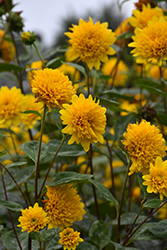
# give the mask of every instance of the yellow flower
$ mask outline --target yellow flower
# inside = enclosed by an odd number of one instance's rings
[[[167,204],[163,205],[158,211],[158,218],[162,220],[163,220],[167,219]]]
[[[149,3],[146,5],[142,4],[142,11],[137,10],[133,10],[133,16],[128,18],[129,23],[134,27],[137,28],[135,27],[142,29],[146,27],[148,23],[149,20],[150,22],[155,15],[158,19],[163,16],[166,20],[166,18],[163,13],[163,10],[158,7],[152,8],[151,9],[151,5]]]
[[[50,139],[48,135],[47,134],[43,134],[42,137],[42,142],[46,144],[48,143]],[[38,132],[37,132],[33,138],[33,140],[35,140],[39,141],[40,139],[40,134],[42,133]]]
[[[67,75],[66,77],[63,73],[56,69],[51,69],[47,68],[43,70],[38,70],[34,76],[34,77],[30,83],[32,89],[32,93],[36,96],[38,96],[36,102],[43,102],[47,105],[49,109],[52,107],[62,108],[63,103],[70,103],[71,101],[72,95],[76,93],[72,85],[72,83],[69,79]]]
[[[20,89],[13,87],[10,89],[6,86],[2,86],[0,90],[0,124],[2,124],[9,128],[10,125],[14,125],[16,126],[20,124],[21,122],[22,114],[20,111],[24,109],[25,105],[25,98]]]
[[[152,77],[153,78],[157,79],[157,81],[160,77],[160,70],[158,66],[157,65],[153,65],[149,68],[149,72],[147,72],[147,75]],[[162,76],[166,81],[167,77],[167,68],[165,67],[161,67],[162,72]]]
[[[23,114],[21,122],[22,122],[22,128],[23,126],[25,130],[31,129],[33,128],[37,121],[41,119],[40,116],[39,116],[35,114],[32,113],[28,114]],[[25,97],[26,105],[25,109],[21,111],[31,110],[35,111],[39,111],[37,112],[41,113],[43,108],[43,104],[41,103],[37,103],[36,104],[34,95],[26,95]]]
[[[120,46],[123,44],[127,44],[127,43],[129,39],[128,37],[128,39],[120,40],[119,37],[120,35],[130,30],[131,28],[131,26],[129,24],[128,18],[127,18],[121,22],[119,26],[118,26],[114,32],[117,38],[116,44]]]
[[[80,197],[77,193],[76,189],[74,188],[70,185],[65,185],[61,186],[59,185],[57,186],[45,186],[47,187],[47,191],[45,195],[48,199],[42,200],[45,204],[45,206],[44,207],[49,217],[50,221],[48,226],[49,230],[51,228],[55,228],[59,227],[62,231],[63,228],[71,226],[75,221],[80,221],[83,219],[83,215],[86,213],[84,209],[84,203],[82,203]]]
[[[132,198],[131,196],[132,200],[137,200],[135,199],[139,197],[141,192],[141,188],[140,187],[136,187],[132,189]]]
[[[117,58],[111,58],[104,64],[103,65],[101,71],[103,74],[108,75],[113,77],[116,74],[113,86],[123,86],[125,85],[128,78],[127,74],[128,68],[125,63],[121,60],[119,62],[117,67],[115,67],[117,62]],[[110,85],[112,81],[112,79],[110,79],[106,82]]]
[[[26,45],[31,45],[36,41],[36,37],[34,33],[35,32],[25,31],[27,32],[23,32],[21,35],[21,38],[22,42]]]
[[[12,42],[10,40],[9,42],[9,38],[8,35],[5,35],[4,37],[4,31],[2,30],[0,30],[0,57],[6,62],[10,62],[14,59],[15,55],[15,48]]]
[[[128,112],[124,111],[121,112],[121,116],[125,116],[129,114],[129,112],[136,112],[135,113],[137,112],[137,104],[135,103],[130,103],[127,101],[123,101],[120,106],[120,108],[128,111]]]
[[[83,242],[83,240],[84,239],[80,238],[80,232],[74,231],[75,230],[71,228],[68,228],[64,229],[61,233],[60,231],[59,235],[61,239],[59,240],[59,244],[63,245],[63,249],[66,250],[66,249],[69,250],[75,250],[77,245],[79,245],[79,242]]]
[[[167,198],[167,160],[163,162],[162,158],[161,157],[157,157],[155,161],[154,166],[151,162],[150,165],[149,174],[142,177],[142,178],[146,181],[142,184],[147,186],[147,192],[150,193],[155,193],[155,194],[159,193],[161,201],[162,199],[163,201],[163,196],[166,196]]]
[[[108,23],[106,22],[101,24],[98,20],[94,25],[92,18],[90,17],[89,16],[89,21],[85,21],[81,19],[79,21],[79,25],[71,25],[74,27],[70,28],[69,29],[73,32],[66,32],[65,35],[66,35],[70,38],[69,42],[71,45],[66,53],[67,59],[68,61],[72,61],[78,58],[87,64],[90,70],[94,67],[98,70],[100,67],[100,61],[105,62],[107,62],[108,58],[107,54],[108,55],[112,55],[116,53],[114,49],[110,47],[116,40],[115,34],[109,29],[107,29],[108,25]]]
[[[152,21],[148,21],[148,26],[142,29],[135,28],[135,36],[132,37],[134,41],[127,46],[136,48],[131,51],[131,53],[135,54],[132,56],[137,57],[136,62],[142,64],[142,63],[146,64],[146,68],[147,70],[151,63],[157,63],[159,67],[160,66],[162,65],[162,59],[166,60],[167,58],[167,23],[163,17],[162,17],[158,19],[157,17],[153,17]]]
[[[63,120],[63,124],[67,125],[62,131],[63,133],[67,133],[71,135],[72,135],[70,140],[69,140],[68,144],[72,144],[75,140],[77,144],[81,143],[85,151],[88,151],[91,143],[99,141],[100,143],[104,143],[104,139],[102,135],[105,131],[106,121],[106,108],[102,107],[99,104],[99,100],[96,104],[94,99],[93,101],[91,94],[87,99],[86,99],[83,94],[80,94],[79,97],[77,95],[73,95],[72,100],[72,105],[66,104],[63,105],[64,109],[63,108],[60,112],[61,116],[62,114],[61,119]]]
[[[44,68],[43,67],[42,62],[40,61],[36,61],[32,63],[31,62],[31,66],[30,64],[27,68],[40,69]],[[34,75],[36,74],[37,70],[29,70],[28,72],[27,70],[27,75],[28,81],[31,81],[32,80]]]
[[[28,233],[29,233],[33,231],[39,232],[40,229],[42,229],[48,224],[49,220],[47,216],[47,214],[43,209],[41,206],[40,208],[37,202],[36,204],[35,202],[34,207],[29,206],[28,210],[27,208],[23,210],[23,209],[21,210],[22,214],[22,216],[20,216],[18,220],[21,223],[18,225],[17,226],[22,228],[21,232],[28,231]]]
[[[128,152],[128,155],[131,156],[132,164],[129,170],[130,170],[129,175],[133,174],[135,172],[141,172],[144,174],[148,173],[150,165],[150,163],[154,163],[156,158],[159,156],[163,158],[166,154],[165,149],[166,151],[167,147],[160,131],[155,125],[151,125],[150,122],[148,122],[143,119],[139,125],[138,123],[134,124],[129,123],[127,130],[123,135],[125,139],[122,142],[125,148]]]

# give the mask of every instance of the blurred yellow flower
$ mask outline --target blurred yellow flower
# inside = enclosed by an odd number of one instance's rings
[[[42,142],[46,144],[48,143],[50,139],[48,135],[47,134],[43,134],[42,137]],[[33,138],[35,140],[39,141],[40,139],[40,132],[37,132]]]
[[[21,35],[21,38],[22,42],[26,45],[31,45],[36,41],[36,37],[34,33],[35,32],[25,31],[27,32],[23,32]]]
[[[45,205],[44,208],[48,215],[50,220],[48,227],[49,229],[51,228],[55,228],[59,227],[62,231],[63,228],[71,226],[75,221],[80,221],[83,219],[83,215],[86,213],[84,209],[84,203],[82,203],[80,197],[77,193],[76,189],[70,185],[65,185],[61,186],[60,185],[56,186],[46,186],[47,190],[46,194],[44,195],[48,198],[42,201],[46,204]]]
[[[27,77],[28,81],[31,81],[32,80],[34,75],[35,75],[38,69],[42,69],[43,67],[42,62],[40,61],[34,61],[36,62],[32,62],[29,66],[28,64],[27,70],[28,68],[37,69],[37,70],[31,70],[27,71]]]
[[[150,165],[150,163],[154,163],[156,158],[159,156],[163,158],[166,154],[165,150],[167,150],[167,147],[160,131],[155,125],[151,125],[150,122],[148,122],[143,119],[139,125],[138,123],[134,124],[129,123],[127,129],[127,130],[123,135],[125,139],[122,142],[130,157],[131,157],[132,163],[129,170],[129,175],[133,174],[135,172],[141,172],[144,174],[148,173]]]
[[[23,116],[21,112],[19,112],[25,108],[25,96],[21,93],[21,89],[19,89],[15,87],[13,87],[10,89],[6,86],[2,86],[0,89],[0,124],[4,125],[8,128],[11,125],[17,126],[18,125],[21,123],[22,117]]]
[[[21,223],[18,225],[17,226],[22,228],[21,232],[28,231],[28,233],[33,232],[31,231],[39,232],[40,229],[42,229],[48,224],[49,220],[47,216],[47,214],[43,209],[41,206],[40,208],[37,202],[36,204],[35,202],[34,207],[29,206],[28,210],[27,208],[23,210],[23,209],[21,210],[22,214],[22,216],[20,216],[18,220]]]
[[[65,229],[61,232],[59,234],[60,237],[59,244],[63,245],[63,249],[66,250],[66,249],[69,250],[75,250],[77,245],[79,245],[79,242],[83,242],[83,240],[84,239],[80,238],[80,232],[74,231],[74,229],[72,228],[67,228]]]
[[[140,187],[135,187],[134,189],[133,187],[132,194],[132,200],[136,200],[136,197],[137,199],[140,195],[141,189]]]
[[[3,30],[0,29],[0,57],[6,62],[10,62],[14,59],[15,55],[15,48],[11,40],[10,42],[9,39],[10,39],[8,35],[3,35],[5,34]]]
[[[116,74],[113,86],[123,86],[125,85],[128,78],[127,71],[128,73],[128,68],[125,63],[121,60],[118,63],[117,67],[115,67],[117,62],[117,58],[113,58],[113,57],[109,59],[108,62],[104,63],[101,69],[101,71],[104,75],[108,75],[113,77]],[[112,79],[110,79],[106,82],[110,85],[112,83]]]
[[[128,112],[124,111],[123,110],[120,114],[122,115],[120,116],[125,116],[129,114],[129,112],[136,112],[135,113],[137,112],[137,104],[135,103],[130,103],[127,101],[123,101],[120,106],[120,108],[128,111]]]
[[[80,72],[74,67],[70,65],[68,65],[65,63],[62,64],[62,65],[57,68],[59,70],[64,73],[64,74],[69,76],[69,78],[73,81],[79,81],[80,79]]]
[[[68,61],[72,61],[78,58],[87,64],[90,70],[94,67],[98,70],[100,67],[100,61],[105,62],[109,61],[108,60],[108,56],[106,55],[112,55],[116,53],[114,49],[110,46],[116,41],[115,33],[111,31],[113,30],[108,29],[108,23],[106,22],[101,24],[98,20],[94,25],[92,18],[90,17],[89,16],[89,21],[85,21],[81,19],[79,21],[79,25],[72,25],[73,27],[68,29],[72,31],[73,32],[67,32],[64,34],[70,38],[69,42],[71,46],[69,48],[66,53],[66,56]]]
[[[63,73],[56,69],[51,69],[47,68],[43,70],[38,69],[31,82],[30,83],[32,89],[32,93],[37,97],[36,102],[43,102],[47,105],[49,109],[52,107],[62,108],[63,103],[70,103],[72,97],[75,93],[75,91],[72,85],[72,83],[69,79],[67,75],[66,77]]]
[[[155,161],[154,166],[151,162],[150,165],[149,174],[145,175],[142,178],[146,181],[141,184],[148,186],[147,187],[147,192],[150,193],[155,193],[155,194],[159,193],[161,201],[162,199],[163,201],[163,196],[166,196],[167,198],[167,160],[165,161],[163,161],[161,157],[157,157]]]
[[[157,217],[162,220],[163,220],[167,219],[167,204],[163,205],[158,211],[158,216]]]
[[[63,121],[63,125],[67,125],[62,131],[63,133],[67,133],[70,135],[72,135],[70,141],[69,139],[68,144],[72,144],[75,140],[78,145],[80,142],[86,152],[89,150],[90,144],[90,143],[97,142],[103,143],[104,139],[102,135],[105,131],[106,121],[106,108],[102,107],[99,104],[99,100],[96,104],[94,99],[93,101],[91,94],[87,99],[86,99],[83,94],[80,94],[79,97],[77,95],[73,95],[72,100],[72,105],[66,104],[63,105],[64,109],[60,110],[61,118]]]
[[[158,66],[156,65],[151,65],[151,66],[148,71],[147,74],[147,75],[152,77],[153,78],[157,79],[158,81],[160,78],[160,70]],[[161,67],[162,72],[162,76],[164,80],[165,79],[166,81],[167,77],[167,68],[165,67]]]
[[[41,103],[37,103],[35,102],[36,100],[34,96],[35,95],[29,94],[28,93],[25,97],[26,105],[25,109],[21,111],[33,110],[34,111],[39,111],[37,112],[41,113],[43,109],[43,104]],[[38,122],[36,121],[41,119],[40,116],[39,116],[35,114],[32,113],[28,114],[23,114],[21,122],[22,122],[22,125],[20,126],[24,127],[25,130],[32,129],[36,123],[36,122]]]
[[[135,27],[142,29],[146,27],[148,23],[149,20],[150,22],[155,15],[158,19],[159,18],[163,16],[165,20],[166,18],[163,13],[163,10],[158,7],[152,8],[150,4],[149,3],[146,5],[142,4],[142,11],[137,10],[133,10],[133,16],[128,18],[129,23],[134,27],[137,28]]]
[[[119,36],[128,31],[132,28],[131,27],[129,24],[128,18],[127,18],[121,22],[119,26],[118,26],[114,32],[117,38],[116,44],[120,46],[125,43],[128,43],[126,42],[130,39],[125,39],[125,38],[122,40],[119,39]]]
[[[166,60],[167,58],[167,21],[162,17],[158,19],[157,17],[153,17],[152,21],[148,21],[148,26],[142,29],[136,28],[135,31],[135,36],[132,37],[134,41],[127,46],[136,48],[131,51],[131,54],[132,52],[134,57],[137,57],[136,62],[141,64],[145,64],[147,70],[151,63],[157,63],[159,67],[160,66],[162,65],[162,59]]]

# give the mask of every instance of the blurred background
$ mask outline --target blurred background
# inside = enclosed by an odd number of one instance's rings
[[[101,22],[109,22],[109,28],[114,31],[121,21],[132,14],[132,10],[134,9],[134,4],[137,0],[86,0],[60,0],[62,1],[54,0],[21,0],[13,0],[13,3],[17,5],[12,9],[15,11],[22,11],[21,17],[23,18],[25,26],[24,27],[24,31],[30,30],[35,32],[35,34],[38,34],[45,47],[51,47],[56,45],[62,43],[65,38],[64,32],[68,30],[72,23],[77,25],[80,18],[87,20],[91,16],[95,22],[98,20]]]

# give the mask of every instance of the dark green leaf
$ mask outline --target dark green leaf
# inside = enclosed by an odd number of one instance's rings
[[[117,209],[118,210],[119,205],[117,200],[115,199],[111,193],[104,185],[99,182],[96,181],[92,179],[89,179],[89,182],[93,184],[98,190],[99,192],[105,200],[113,202],[113,203]]]
[[[147,186],[141,184],[145,181],[142,179],[142,174],[138,173],[137,176],[138,182],[141,189],[145,197],[147,193],[146,188],[147,190]]]
[[[80,174],[70,171],[72,172],[63,172],[55,174],[55,177],[53,185],[52,183],[53,186],[57,185],[62,184],[72,183],[83,182],[91,178],[92,176],[93,175]]]
[[[15,73],[20,71],[24,71],[22,70],[24,69],[19,66],[13,64],[7,63],[0,63],[0,72],[8,71],[11,72],[15,72]]]
[[[86,241],[79,243],[79,244],[76,249],[77,250],[98,250],[98,248],[94,245],[93,245],[88,242],[84,242]]]
[[[67,142],[65,142],[62,147],[58,154],[58,156],[66,157],[70,157],[75,156],[84,155],[85,153],[85,152],[81,146],[75,145],[71,145],[69,146]],[[61,142],[62,141],[58,140],[53,139],[51,140],[47,143],[48,148],[48,152],[52,154],[55,154]]]
[[[73,63],[65,62],[61,62],[66,64],[74,67],[78,70],[86,77],[87,77],[85,69],[83,66]]]
[[[137,214],[130,212],[129,213],[125,213],[121,215],[121,220],[120,224],[122,225],[126,225],[133,224],[134,221],[137,215]],[[148,216],[140,215],[136,222],[136,224],[142,223],[147,217]],[[112,221],[112,225],[117,225],[118,222],[116,218],[115,220]]]
[[[24,111],[22,112],[21,110],[21,113],[27,114],[31,114],[32,113],[37,115],[41,117],[41,115],[38,111],[34,110],[28,110]]]
[[[47,61],[46,67],[49,68],[50,68],[54,69],[58,67],[63,63],[61,62],[62,58],[60,57],[56,57],[58,58],[55,58],[51,60],[48,62]]]
[[[149,230],[154,236],[155,234],[155,237],[163,238],[167,238],[167,220],[162,220],[164,221],[159,221],[159,222],[151,226],[150,226]]]
[[[148,200],[144,203],[143,208],[155,208],[155,209],[159,207],[161,204],[163,202],[158,199],[151,199],[153,200]]]
[[[156,114],[158,115],[159,122],[164,125],[167,126],[167,123],[166,114],[160,113]]]
[[[116,243],[112,241],[109,242],[115,246],[115,250],[137,250],[137,248],[129,247],[125,247],[118,243]]]
[[[0,198],[0,207],[9,209],[9,210],[17,212],[20,212],[21,208],[22,209],[24,208],[19,204],[18,204],[11,202],[5,200]]]
[[[57,233],[58,235],[58,230],[56,228],[52,228],[52,229],[45,230],[45,229],[41,231],[40,232],[40,237],[41,241],[48,241],[52,239]]]
[[[23,152],[28,156],[35,162],[36,162],[38,154],[39,145],[39,141],[38,141],[32,140],[34,141],[30,141],[23,144],[22,147]],[[41,149],[40,160],[47,156],[48,152],[48,146],[44,143],[42,143]]]
[[[132,96],[125,94],[120,93],[120,91],[118,91],[115,89],[113,90],[108,90],[101,93],[106,94],[110,97],[114,97],[127,100],[134,100],[135,99],[134,96]]]
[[[150,228],[151,228],[157,225],[157,223],[146,223],[142,225],[135,233],[131,238],[128,243],[135,241],[147,241],[156,240],[156,238],[154,234],[152,232],[151,234]]]
[[[11,168],[12,167],[26,165],[28,163],[26,162],[15,162],[10,164],[9,164],[5,167],[7,168]]]
[[[100,104],[103,105],[108,108],[112,110],[113,108],[113,106],[118,105],[119,105],[121,104],[115,101],[102,98],[97,98],[100,99]]]
[[[92,242],[93,242],[98,246],[100,250],[104,247],[110,242],[111,234],[111,233],[107,224],[103,221],[95,221],[90,229],[89,234],[89,236]]]
[[[4,151],[0,151],[0,157],[4,156],[6,154],[6,150],[2,150]]]

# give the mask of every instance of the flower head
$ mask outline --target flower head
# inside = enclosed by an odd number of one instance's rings
[[[104,63],[101,69],[101,72],[106,75],[112,76],[112,77],[116,74],[114,82],[114,86],[124,86],[128,78],[127,74],[128,68],[125,63],[121,60],[119,62],[117,66],[118,67],[115,67],[117,63],[117,58],[112,57],[112,58],[109,59],[108,62]],[[113,83],[112,82],[112,79],[110,79],[106,82],[109,84]]]
[[[34,33],[35,32],[25,31],[27,32],[23,32],[21,36],[21,38],[22,42],[26,45],[31,45],[36,41],[36,37]]]
[[[79,21],[79,26],[75,25],[74,24],[72,28],[69,29],[73,32],[66,32],[65,35],[66,35],[70,38],[69,42],[71,45],[66,54],[68,60],[72,61],[78,58],[87,64],[90,70],[94,67],[98,70],[100,67],[100,61],[105,62],[107,62],[108,58],[107,54],[108,55],[112,55],[116,53],[114,49],[110,47],[116,40],[115,34],[109,29],[107,29],[108,25],[108,23],[102,23],[102,24],[98,21],[94,24],[92,19],[93,18],[89,17],[89,21],[85,21],[81,19]]]
[[[99,100],[96,104],[94,99],[93,101],[91,94],[87,99],[86,99],[83,94],[80,94],[79,97],[77,95],[73,95],[72,99],[72,103],[71,105],[65,104],[62,106],[65,108],[60,111],[61,116],[62,114],[61,119],[63,120],[63,124],[67,125],[62,131],[63,133],[67,133],[70,135],[72,135],[70,140],[69,140],[68,144],[72,144],[75,140],[77,144],[81,143],[85,151],[88,151],[91,143],[99,141],[101,143],[105,142],[102,135],[105,131],[106,121],[106,108],[102,107],[99,104]]]
[[[26,68],[31,68],[35,70],[30,70],[27,72],[27,76],[29,82],[30,81],[34,78],[33,77],[37,71],[36,69],[42,69],[43,67],[43,65],[41,61],[34,61],[36,62],[32,62],[31,65],[30,65]]]
[[[133,16],[128,18],[128,20],[131,25],[136,28],[136,27],[142,29],[146,27],[148,23],[149,20],[150,22],[155,15],[158,19],[159,18],[163,16],[165,19],[164,13],[163,15],[163,10],[157,7],[153,8],[151,8],[151,5],[149,3],[146,5],[143,4],[142,9],[142,11],[137,10],[133,10]]]
[[[15,53],[15,48],[8,35],[5,35],[4,31],[2,30],[0,30],[0,57],[6,62],[10,62],[14,59]]]
[[[161,157],[157,157],[154,164],[150,163],[150,165],[149,174],[145,175],[142,178],[146,181],[141,184],[148,186],[147,187],[147,192],[150,193],[155,193],[155,194],[159,193],[161,201],[162,199],[163,201],[163,196],[166,196],[167,198],[167,160],[163,162],[162,158]]]
[[[83,242],[83,240],[84,239],[80,238],[80,232],[74,231],[74,229],[72,228],[67,228],[65,229],[61,232],[59,234],[60,237],[59,244],[63,245],[63,249],[66,250],[66,249],[69,250],[75,250],[77,245],[79,245],[79,242]]]
[[[72,85],[72,83],[69,79],[67,75],[66,77],[63,73],[56,69],[51,69],[47,68],[43,70],[37,70],[37,71],[32,80],[30,83],[32,90],[32,92],[36,95],[34,96],[38,96],[36,102],[43,102],[48,106],[49,110],[51,106],[59,108],[62,108],[63,103],[70,103],[71,101],[72,95],[76,93]]]
[[[22,211],[22,216],[20,216],[18,220],[21,223],[18,225],[17,226],[22,228],[22,232],[27,231],[29,233],[33,231],[39,232],[40,229],[42,229],[48,224],[49,220],[46,213],[41,206],[40,208],[37,202],[36,204],[35,202],[34,207],[29,206],[28,210],[27,208],[23,210],[22,208],[21,213]]]
[[[55,228],[59,227],[61,229],[71,226],[75,221],[80,221],[83,219],[83,215],[87,212],[83,209],[84,205],[85,204],[80,201],[81,200],[75,188],[74,188],[70,185],[65,185],[61,186],[59,185],[57,186],[45,186],[47,187],[47,191],[45,195],[48,198],[42,201],[46,204],[45,205],[44,207],[49,217],[50,221],[48,227],[49,228]]]
[[[160,66],[162,65],[162,59],[166,60],[167,58],[167,21],[162,17],[158,19],[157,17],[153,17],[152,21],[148,22],[148,26],[142,29],[135,28],[135,36],[132,37],[134,41],[134,42],[130,43],[128,47],[136,47],[130,52],[134,54],[133,56],[137,57],[136,62],[142,64],[142,63],[146,64],[147,68],[146,69],[149,67],[151,62],[156,63]]]
[[[143,119],[140,124],[136,123],[137,124],[132,124],[130,123],[127,128],[127,130],[123,135],[125,139],[121,142],[123,143],[125,148],[128,152],[128,155],[131,156],[132,164],[129,170],[130,170],[129,175],[133,174],[135,172],[141,172],[144,174],[148,172],[149,171],[150,163],[154,163],[156,158],[159,157],[157,156],[163,157],[166,155],[165,151],[167,148],[165,144],[165,141],[162,136],[159,129],[155,125],[151,125],[150,122],[148,122]]]
[[[23,113],[19,112],[25,108],[25,98],[20,89],[13,87],[10,89],[6,86],[2,86],[0,90],[0,124],[5,124],[8,128],[11,124],[16,126],[21,123],[22,114]]]
[[[25,130],[32,129],[37,121],[41,119],[39,115],[32,113],[28,113],[30,114],[23,114],[22,119],[22,126],[24,126]],[[43,104],[41,103],[37,103],[36,104],[34,95],[30,94],[32,95],[27,95],[25,96],[26,106],[24,110],[21,111],[25,111],[30,110],[35,111],[39,111],[37,112],[41,113],[43,109]]]
[[[158,217],[160,220],[164,220],[167,219],[167,204],[163,205],[158,211]]]

